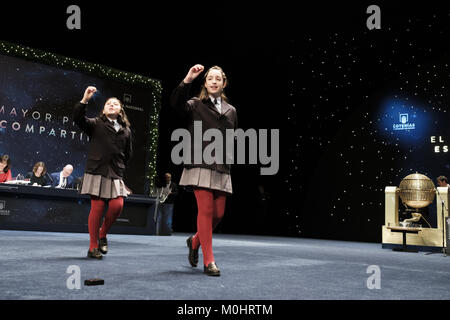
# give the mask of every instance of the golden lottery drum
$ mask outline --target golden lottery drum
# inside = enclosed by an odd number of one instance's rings
[[[406,206],[417,209],[426,207],[433,202],[435,195],[435,187],[433,181],[429,178],[423,174],[415,173],[407,176],[400,182],[399,189],[399,195],[402,201]]]

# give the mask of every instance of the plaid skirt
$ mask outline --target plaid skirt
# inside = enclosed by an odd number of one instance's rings
[[[88,194],[96,196],[105,199],[112,199],[116,198],[120,196],[127,197],[130,192],[128,192],[123,181],[119,179],[106,178],[100,175],[93,175],[88,173],[84,173],[82,185],[80,191],[81,194]]]
[[[182,174],[179,185],[186,186],[200,187],[217,190],[232,194],[232,185],[231,178],[230,174],[224,173],[209,169],[205,168],[184,168]]]

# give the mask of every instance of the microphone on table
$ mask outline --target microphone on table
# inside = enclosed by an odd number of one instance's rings
[[[54,181],[50,174],[47,172],[46,173],[46,174],[49,178],[52,184],[54,184]]]

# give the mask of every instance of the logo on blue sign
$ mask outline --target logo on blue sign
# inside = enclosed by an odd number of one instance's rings
[[[409,121],[409,117],[408,113],[400,113],[399,116],[399,122],[401,123],[394,123],[393,126],[393,130],[397,130],[395,131],[402,130],[414,130],[415,128],[415,123],[410,123]]]

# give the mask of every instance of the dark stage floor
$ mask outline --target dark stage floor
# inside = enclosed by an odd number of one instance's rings
[[[291,238],[216,234],[214,238],[215,258],[222,272],[222,277],[209,277],[203,274],[202,269],[190,267],[187,260],[186,234],[176,234],[169,236],[109,235],[110,252],[100,262],[85,259],[88,242],[88,234],[11,231],[1,231],[0,233],[1,252],[0,265],[0,299],[77,299],[86,300],[97,299],[180,300],[237,299],[288,300],[317,299],[321,300],[336,299],[450,299],[450,257],[445,257],[441,254],[427,255],[423,253],[403,253],[380,248],[382,244]],[[81,273],[81,289],[68,289],[66,283],[71,274],[65,272],[70,265],[79,266]],[[367,273],[368,267],[374,265],[380,268],[380,289],[369,289],[366,281],[373,273]],[[105,280],[104,286],[88,287],[84,285],[84,279],[101,278]]]

